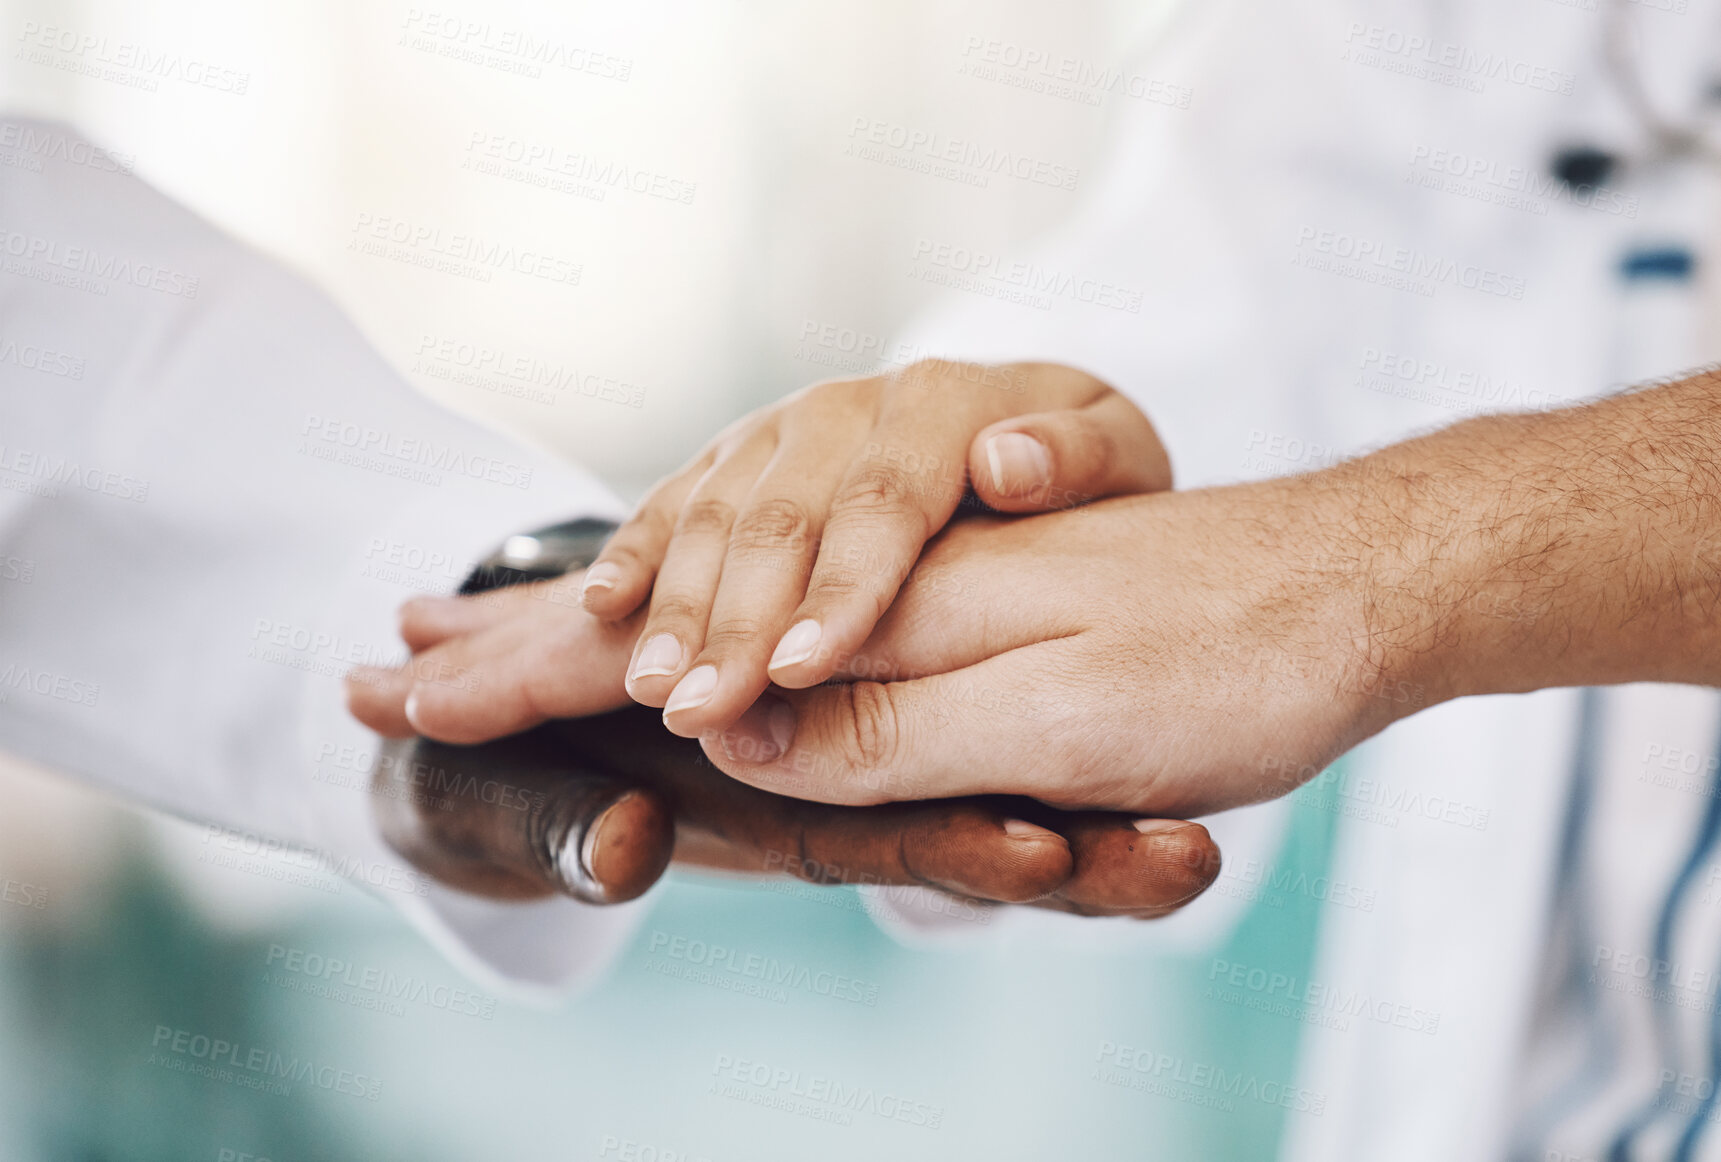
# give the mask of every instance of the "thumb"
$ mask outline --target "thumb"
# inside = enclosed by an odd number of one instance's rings
[[[615,903],[639,897],[659,878],[670,860],[675,840],[674,814],[655,790],[603,774],[569,756],[556,736],[539,731],[476,747],[456,747],[420,739],[392,742],[383,747],[373,774],[373,812],[384,841],[418,870],[464,892],[492,898],[522,900],[560,893],[591,903]]]
[[[1092,403],[1079,407],[1013,417],[981,429],[969,446],[969,474],[978,497],[993,509],[1004,512],[1038,512],[1072,507],[1107,496],[1160,491],[1171,488],[1172,475],[1168,456],[1151,423],[1131,401],[1113,390]]]
[[[707,757],[728,775],[763,790],[824,803],[860,805],[985,793],[1041,794],[1065,781],[1056,747],[1047,744],[1050,724],[1064,714],[1047,698],[1041,675],[1056,670],[1062,640],[1015,649],[954,672],[903,681],[833,683],[802,691],[773,691],[764,695],[730,727],[700,736]]]

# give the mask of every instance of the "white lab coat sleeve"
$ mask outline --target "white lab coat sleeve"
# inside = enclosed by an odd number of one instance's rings
[[[394,610],[414,592],[451,592],[469,567],[511,533],[578,516],[617,517],[619,502],[591,477],[433,405],[385,363],[326,296],[177,205],[63,126],[10,121],[5,133],[35,135],[25,163],[0,168],[0,747],[137,801],[205,824],[212,856],[279,843],[316,851],[325,865],[377,889],[446,950],[492,980],[555,987],[598,968],[633,926],[637,909],[483,902],[429,883],[386,848],[372,824],[367,774],[376,739],[345,714],[340,676],[353,664],[401,661]]]

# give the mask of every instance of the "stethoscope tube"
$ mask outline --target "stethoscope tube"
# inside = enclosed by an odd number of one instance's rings
[[[1650,159],[1721,161],[1721,144],[1712,139],[1699,120],[1680,125],[1662,114],[1648,93],[1639,54],[1632,0],[1604,0],[1603,55],[1606,73],[1617,94],[1644,131],[1650,142]]]

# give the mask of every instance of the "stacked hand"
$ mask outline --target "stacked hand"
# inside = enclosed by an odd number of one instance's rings
[[[1115,499],[1064,512],[1012,519],[977,517],[958,521],[937,538],[870,637],[853,654],[811,660],[837,679],[805,690],[769,690],[728,727],[706,732],[699,741],[713,764],[740,780],[783,795],[847,805],[1001,792],[1066,806],[1170,816],[1199,814],[1285,793],[1355,741],[1414,706],[1415,691],[1371,667],[1368,641],[1352,630],[1368,597],[1343,575],[1353,562],[1320,551],[1324,484],[1297,480],[1211,491]],[[405,698],[416,690],[413,724],[427,736],[466,741],[508,734],[541,720],[592,714],[621,700],[619,667],[638,629],[576,616],[528,588],[495,600],[416,601],[404,614],[409,637],[423,644],[424,672],[478,674],[479,682],[438,686],[398,671],[354,699],[354,710],[379,730],[405,732]],[[563,661],[571,657],[612,676],[599,690]]]
[[[660,485],[587,573],[471,598],[415,600],[403,610],[402,631],[416,659],[403,671],[359,673],[349,688],[354,713],[383,734],[469,742],[515,736],[484,748],[438,747],[422,739],[377,773],[379,782],[403,781],[410,770],[473,768],[530,789],[533,808],[414,793],[406,786],[380,787],[384,834],[421,868],[463,889],[508,898],[563,891],[600,902],[630,898],[654,882],[669,858],[732,871],[794,874],[823,881],[912,884],[986,901],[1024,902],[1087,914],[1159,915],[1200,893],[1218,872],[1218,855],[1202,827],[1170,820],[1053,810],[1033,800],[982,799],[843,809],[754,790],[721,774],[696,749],[629,714],[589,718],[638,699],[672,707],[664,720],[680,733],[740,715],[764,687],[770,636],[812,620],[830,627],[792,666],[807,680],[844,641],[862,642],[909,573],[926,538],[949,520],[970,481],[977,498],[998,511],[1038,511],[1109,493],[1168,485],[1169,467],[1150,425],[1129,403],[1086,375],[1059,367],[970,368],[924,365],[895,378],[820,385],[730,429],[687,470]],[[693,706],[670,691],[702,667],[724,676],[714,697]],[[651,641],[674,643],[675,665],[653,665]],[[452,672],[479,678],[446,685],[435,678]],[[518,735],[548,719],[582,719]]]
[[[712,512],[739,512],[791,485],[768,467],[813,435],[794,436],[793,414],[745,423],[720,440],[707,464],[656,495],[607,563],[630,562],[583,591],[611,620],[599,620],[548,589],[500,599],[416,601],[404,614],[422,669],[377,675],[355,688],[354,711],[378,729],[468,743],[614,707],[628,694],[667,707],[671,729],[694,734],[714,766],[757,789],[850,807],[1001,792],[1065,807],[1159,816],[1195,815],[1288,792],[1350,746],[1413,711],[1464,694],[1631,681],[1721,682],[1721,572],[1710,549],[1720,522],[1721,377],[1704,376],[1551,414],[1481,418],[1306,476],[1205,491],[1128,495],[1031,515],[950,520],[954,494],[917,492],[911,467],[876,452],[920,431],[939,433],[922,454],[941,459],[965,445],[977,492],[996,510],[1061,507],[1005,503],[1011,472],[997,472],[993,496],[980,483],[987,445],[959,424],[893,425],[904,384],[889,385],[869,427],[831,422],[858,461],[822,476],[793,521],[707,521]],[[1034,366],[1026,374],[1100,394],[1062,399],[1073,412],[1000,420],[938,400],[973,422],[1038,429],[1056,455],[1021,457],[1053,487],[1080,478],[1096,494],[1163,484],[1165,474],[1119,468],[1163,455],[1146,426],[1084,427],[1083,411],[1119,402],[1079,373]],[[653,639],[669,634],[679,652],[653,671]],[[479,682],[439,686],[423,673],[476,673]],[[696,700],[682,690],[707,665],[714,676]],[[660,558],[651,611],[635,609]],[[682,505],[672,540],[663,506]]]
[[[1203,891],[1219,871],[1219,855],[1202,826],[1162,820],[1140,829],[1127,817],[1095,812],[1067,813],[1000,796],[859,808],[833,807],[763,792],[727,777],[706,762],[695,745],[665,733],[653,715],[635,709],[553,725],[481,747],[456,747],[419,740],[402,745],[378,771],[378,815],[386,838],[419,869],[454,887],[495,898],[528,899],[560,892],[594,903],[620,903],[644,892],[671,862],[735,874],[797,878],[814,883],[928,888],[966,900],[1023,904],[1090,915],[1159,916]],[[501,789],[492,794],[459,793],[472,787]]]

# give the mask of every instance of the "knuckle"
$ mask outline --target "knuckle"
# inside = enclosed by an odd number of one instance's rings
[[[808,585],[805,605],[845,602],[858,594],[869,591],[865,570],[857,564],[849,565],[821,562],[817,572]]]
[[[881,618],[890,605],[891,590],[885,585],[886,578],[895,575],[897,571],[893,563],[880,560],[857,561],[846,564],[822,563],[808,588],[803,608],[810,609],[849,605],[863,599],[868,603],[873,619]]]
[[[687,504],[681,511],[676,524],[676,534],[726,534],[735,520],[735,507],[724,501],[713,499],[696,499]]]
[[[905,471],[894,464],[868,464],[849,482],[833,507],[844,516],[866,518],[899,518],[912,515],[919,519],[924,527],[924,518],[918,511],[914,483]]]
[[[748,647],[756,648],[766,637],[765,627],[761,622],[744,618],[729,618],[722,622],[711,624],[705,636],[703,653],[726,658]]]
[[[845,687],[846,695],[841,704],[843,727],[847,733],[848,752],[854,765],[864,774],[878,772],[893,765],[900,748],[900,718],[889,685],[877,682],[855,682]]]
[[[688,594],[671,592],[656,597],[653,602],[650,619],[650,625],[641,636],[646,638],[664,625],[685,625],[699,623],[708,616],[708,607],[706,603]]]
[[[731,534],[731,551],[738,554],[793,551],[808,551],[812,535],[812,517],[804,505],[787,498],[769,498],[751,507],[736,519]]]

